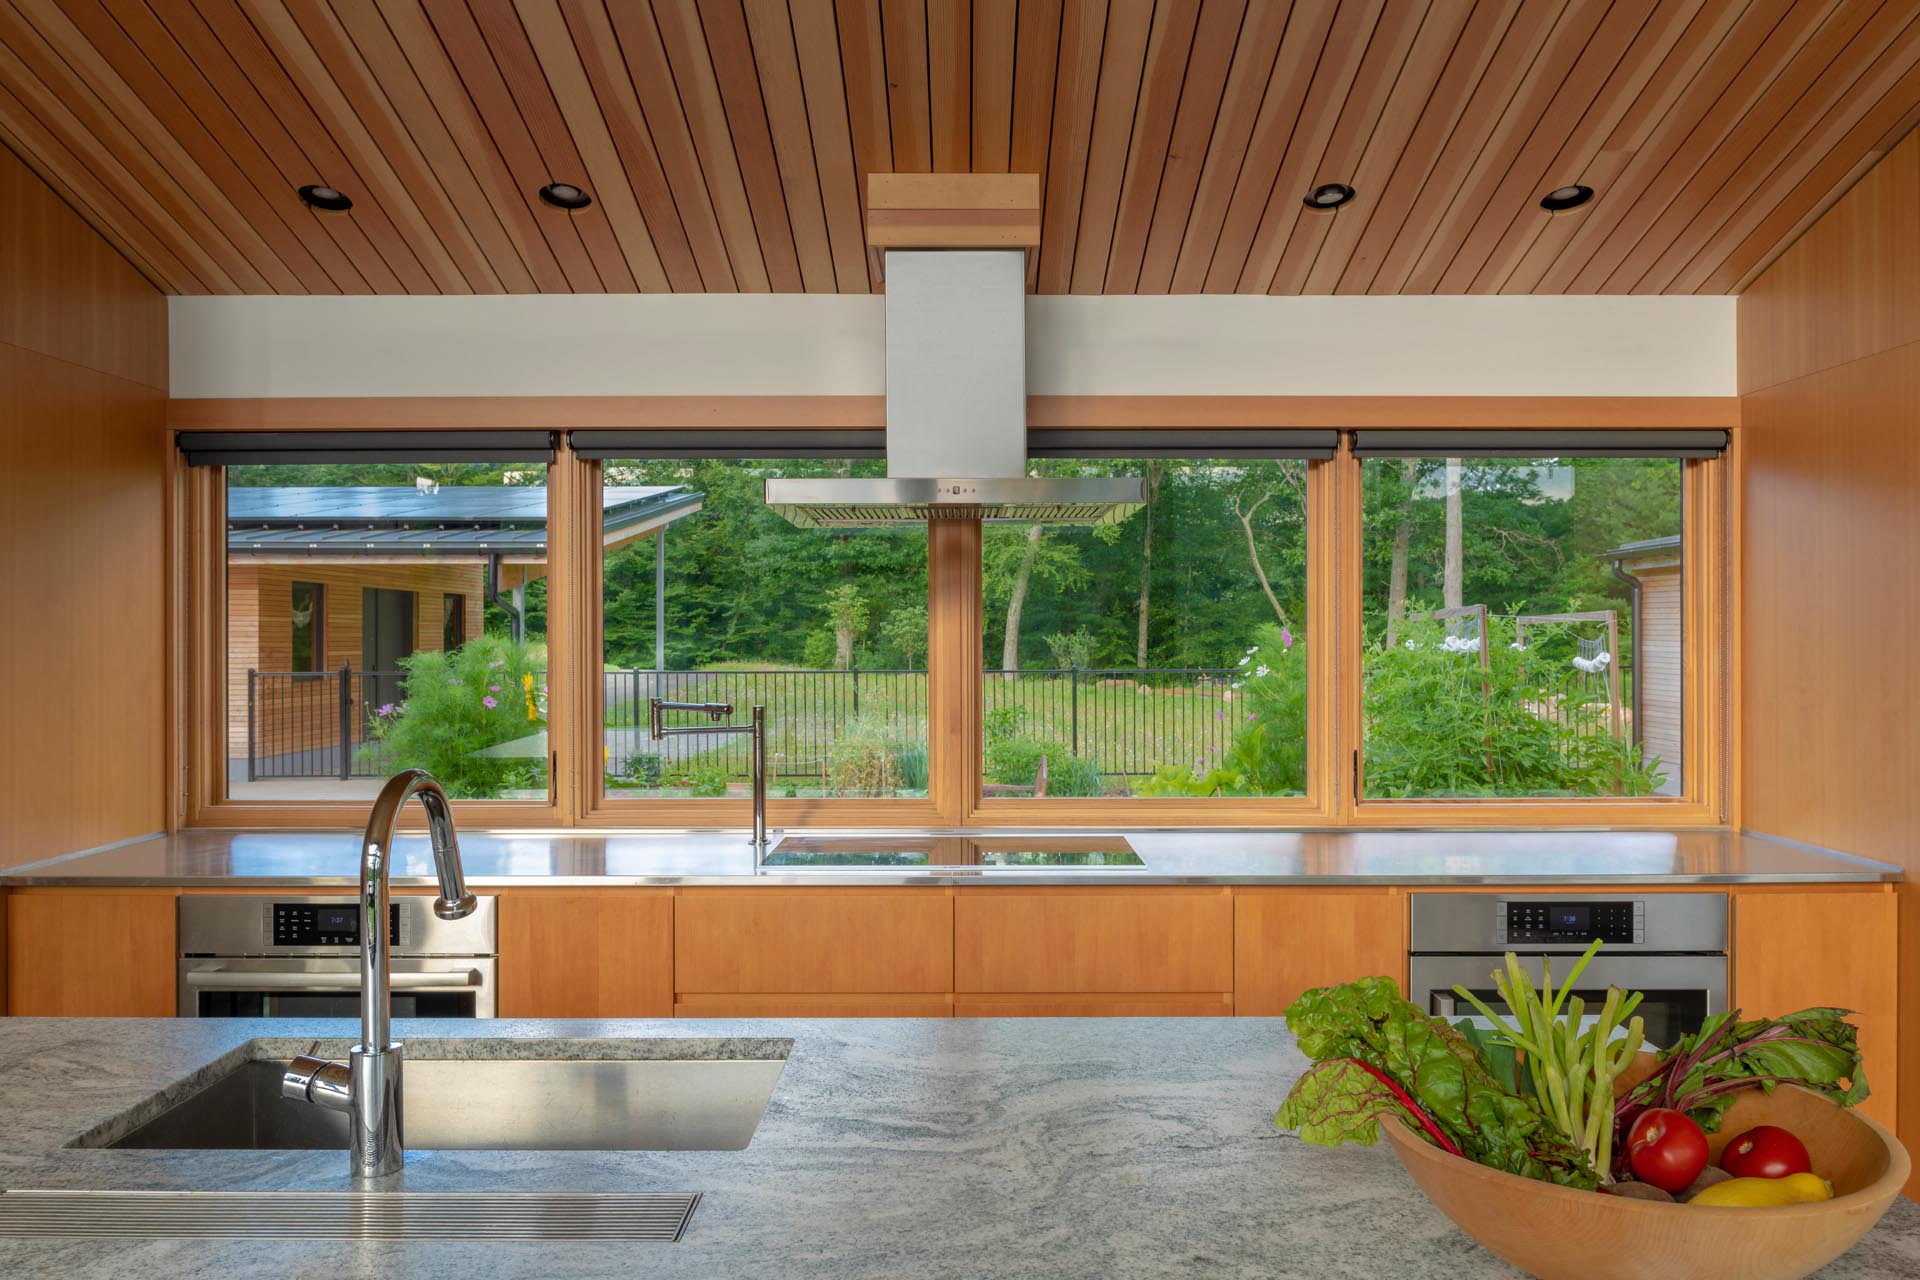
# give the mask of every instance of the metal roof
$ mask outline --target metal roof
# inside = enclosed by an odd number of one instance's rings
[[[1652,553],[1678,550],[1681,543],[1681,536],[1677,534],[1622,544],[1599,553],[1598,559],[1624,558]]]
[[[228,491],[228,545],[230,553],[320,557],[391,554],[467,557],[545,554],[548,491],[542,486],[449,486],[428,493],[411,486],[289,486],[285,487],[231,487]],[[604,527],[608,534],[643,523],[663,524],[699,509],[704,495],[681,486],[624,486],[603,489]]]

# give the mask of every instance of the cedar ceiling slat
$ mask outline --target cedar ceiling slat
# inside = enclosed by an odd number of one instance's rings
[[[705,287],[700,261],[633,86],[604,8],[594,0],[541,0],[522,9],[522,20],[551,81],[563,66],[561,108],[568,118],[586,118],[582,133],[606,135],[593,144],[589,171],[620,175],[628,187],[669,288],[677,292],[699,292]],[[715,228],[711,235],[720,278],[731,280],[724,267],[724,251]],[[596,193],[605,180],[594,177]],[[574,80],[575,74],[584,77],[584,87]]]
[[[698,148],[681,107],[668,60],[649,10],[642,6],[619,3],[609,6],[602,0],[566,0],[566,13],[576,34],[576,47],[594,49],[601,81],[607,85],[609,100],[615,101],[630,133],[649,138],[657,154],[705,288],[710,291],[733,291],[737,286],[734,268],[700,161]],[[600,60],[617,54],[618,66],[606,66]]]
[[[1405,224],[1425,183],[1443,159],[1443,150],[1484,78],[1516,54],[1515,26],[1521,19],[1523,0],[1479,0],[1388,176],[1356,211],[1361,217],[1336,218],[1311,283],[1326,285],[1336,264],[1340,275],[1330,283],[1333,293],[1365,293],[1386,251]],[[1536,5],[1533,11],[1542,15],[1550,11]]]
[[[863,223],[864,196],[853,159],[852,138],[831,0],[791,0],[787,6],[806,102],[807,118],[838,287],[841,292],[866,292],[870,289]]]
[[[468,5],[496,67],[509,88],[519,118],[533,144],[541,169],[537,176],[529,169],[530,185],[536,191],[548,181],[571,182],[587,189],[595,201],[579,211],[557,210],[541,202],[540,212],[547,225],[563,219],[574,227],[606,291],[666,291],[664,274],[602,120],[597,136],[574,138],[551,83],[515,7],[496,0],[468,0]],[[564,70],[571,95],[591,97],[576,57]],[[613,192],[600,191],[595,172],[605,173]],[[580,151],[586,145],[600,163],[597,171]]]
[[[1129,142],[1144,71],[1153,15],[1153,5],[1122,0],[1109,6],[1075,249],[1071,288],[1074,293],[1099,293],[1103,289]]]
[[[1714,198],[1751,155],[1754,147],[1784,119],[1810,123],[1806,98],[1836,65],[1865,67],[1906,20],[1903,5],[1873,5],[1843,6],[1817,39],[1804,47],[1733,124],[1719,144],[1690,171],[1645,235],[1636,243],[1599,287],[1599,292],[1628,293],[1653,266],[1670,240],[1703,213],[1712,211]],[[1867,14],[1864,23],[1848,17],[1848,9]]]
[[[1920,90],[1912,89],[1913,70],[1906,76],[1812,172],[1808,173],[1757,227],[1719,263],[1696,293],[1742,292],[1756,274],[1837,200],[1884,155],[1893,143],[1920,124]],[[1883,131],[1858,160],[1846,164],[1855,147],[1867,140],[1878,127]]]
[[[1400,293],[1440,224],[1528,70],[1534,65],[1565,12],[1568,0],[1526,0],[1500,39],[1498,50],[1475,85],[1436,158],[1411,195],[1406,214],[1384,248],[1364,288],[1372,294]]]
[[[1016,33],[1014,93],[1011,108],[1008,167],[1014,172],[1038,174],[1044,210],[1055,102],[1055,81],[1060,55],[1060,41],[1064,23],[1060,0],[1024,0],[1019,9]],[[1030,292],[1038,289],[1040,254],[1027,254],[1027,287]],[[1104,11],[1104,0],[1094,6]]]
[[[926,0],[926,11],[932,167],[935,172],[968,172],[971,166],[972,23],[970,0]]]
[[[880,7],[887,108],[891,123],[894,172],[928,172],[932,170],[932,129],[930,103],[926,0],[882,0]]]
[[[745,0],[745,15],[775,153],[784,200],[806,291],[837,292],[835,253],[828,229],[792,24],[785,0]]]
[[[784,272],[790,270],[797,290],[797,262],[793,256],[790,234],[784,226],[769,229],[771,254],[763,253],[754,213],[728,123],[696,6],[689,0],[656,0],[652,7],[655,22],[645,24],[656,31],[692,138],[738,285],[743,291],[768,292],[775,261]]]
[[[146,94],[125,79],[64,12],[36,9],[32,31],[46,43],[40,49],[8,35],[9,44],[29,62],[38,77],[72,106],[98,95],[97,102],[105,117],[90,113],[89,127],[105,139],[105,149],[128,166],[152,175],[143,185],[185,203],[174,210],[185,226],[197,217],[213,222],[232,251],[223,267],[254,292],[309,293],[309,284],[288,267],[247,210],[227,198],[226,189],[201,166],[200,155],[219,149],[200,131],[191,150],[145,103]],[[153,99],[172,98],[171,92],[150,90]],[[285,224],[268,215],[282,237]],[[75,85],[85,85],[84,93],[73,92]],[[8,7],[18,20],[21,11]]]
[[[1157,5],[1129,146],[1103,291],[1119,293],[1136,290],[1145,244],[1149,233],[1177,112],[1182,98],[1200,7],[1194,3]]]
[[[314,100],[332,84],[330,77],[302,75],[318,59],[278,0],[258,0],[246,14],[234,0],[194,0],[198,13],[181,8],[170,29],[197,66],[212,81],[249,130],[274,154],[283,175],[293,187],[316,180],[372,195],[363,217],[314,219],[357,262],[371,249],[409,293],[467,293],[473,290],[380,152],[369,144],[347,152],[315,109]]]
[[[1668,0],[1652,9],[1636,30],[1603,24],[1550,105],[1546,116],[1574,122],[1568,130],[1537,129],[1520,151],[1482,216],[1477,220],[1442,279],[1441,292],[1495,292],[1535,234],[1554,218],[1537,205],[1542,194],[1582,178],[1627,104],[1639,95],[1684,33],[1701,0]]]
[[[1457,251],[1488,206],[1494,192],[1528,138],[1542,122],[1543,113],[1570,76],[1588,44],[1603,25],[1614,31],[1630,23],[1636,28],[1651,0],[1627,0],[1631,9],[1575,3],[1567,9],[1525,75],[1507,110],[1498,118],[1429,241],[1416,260],[1404,287],[1408,293],[1439,293],[1439,284]]]
[[[1236,289],[1303,104],[1311,88],[1314,72],[1326,47],[1341,7],[1338,0],[1296,0],[1241,166],[1239,179],[1233,190],[1212,245],[1189,256],[1199,280],[1185,291],[1228,292]]]
[[[190,230],[174,217],[165,191],[154,193],[107,151],[100,139],[21,62],[0,31],[0,118],[25,158],[44,176],[57,171],[80,209],[94,212],[115,237],[133,239],[136,227],[145,231],[142,255],[186,292],[239,292],[241,287],[206,248],[212,243],[227,260],[239,261],[239,256],[210,225]],[[126,201],[148,193],[154,203],[136,212]],[[0,7],[0,29],[7,13]]]
[[[1248,14],[1247,0],[1208,0],[1200,12],[1161,171],[1158,190],[1132,290],[1145,293],[1167,292],[1180,246],[1185,236],[1198,183],[1221,112],[1223,97]]]
[[[1028,256],[1037,260],[1036,290],[1048,294],[1064,294],[1070,290],[1108,7],[1107,0],[1078,0],[1065,10],[1060,30],[1052,121],[1045,172],[1041,248]]]
[[[1597,219],[1604,219],[1621,198],[1629,176],[1648,156],[1647,150],[1661,124],[1685,113],[1699,83],[1741,38],[1739,25],[1753,17],[1755,7],[1743,1],[1736,4],[1709,4],[1696,15],[1679,42],[1651,78],[1652,91],[1630,101],[1596,151],[1576,171],[1572,157],[1563,157],[1540,183],[1542,193],[1579,181],[1596,188],[1596,200],[1571,215],[1540,218],[1520,251],[1497,281],[1502,293],[1530,293],[1570,243]]]
[[[455,137],[372,0],[332,0],[329,6],[299,6],[295,16],[336,85],[341,110],[357,116],[406,181],[409,170],[398,157],[411,145],[430,178],[416,178],[422,193],[437,185],[448,212],[457,219],[501,286],[511,294],[531,294],[540,288],[528,266],[528,252],[510,217],[501,217],[499,202],[510,192],[495,192]],[[460,240],[460,232],[450,232],[443,240]]]
[[[356,45],[335,7],[301,4],[298,14],[277,4],[273,16],[261,23],[271,29],[284,20],[294,23],[312,54],[312,64],[299,66],[300,84],[327,130],[343,136],[369,167],[386,167],[390,181],[413,211],[410,227],[422,219],[470,290],[479,293],[530,292],[534,285],[519,255],[403,59],[395,59],[391,83],[378,76]]]
[[[1370,66],[1367,55],[1382,16],[1389,11],[1401,17],[1401,26],[1383,34],[1380,46],[1383,55],[1391,51],[1407,26],[1415,29],[1427,6],[1424,0],[1395,0],[1390,6],[1378,0],[1341,5],[1313,76],[1307,99],[1295,123],[1286,153],[1270,189],[1236,286],[1239,292],[1264,293],[1272,280],[1291,231],[1305,210],[1301,198],[1316,185],[1345,178],[1325,173],[1320,167],[1351,91],[1364,68],[1368,71],[1367,84],[1370,89],[1379,84],[1378,59]]]
[[[975,172],[1009,172],[1009,162],[1018,6],[1015,0],[973,0],[970,38],[971,72],[970,171]]]
[[[596,203],[571,216],[582,220],[583,236],[594,246],[597,258],[605,255],[605,237],[610,236],[637,285],[644,291],[664,292],[673,287],[658,241],[663,238],[683,280],[697,275],[671,209],[661,211],[668,235],[658,238],[641,202],[639,188],[646,184],[657,201],[664,192],[664,179],[645,168],[646,155],[631,175],[604,115],[566,20],[554,0],[515,0],[520,39],[503,23],[502,38],[531,58],[549,93],[528,92],[539,103],[536,114],[559,133],[571,136],[571,146],[556,141],[551,152],[542,144],[554,177],[584,186]],[[601,218],[586,218],[597,208]]]
[[[463,79],[463,66],[444,41],[428,8],[407,0],[378,0],[382,17],[442,119],[469,156],[487,171],[477,176],[490,192],[497,192],[494,209],[507,212],[522,257],[543,292],[596,291],[600,282],[572,225],[540,218],[540,198],[534,194],[545,180],[545,167],[535,153],[532,173],[525,172],[526,156],[535,152],[484,42],[462,6],[441,0],[448,15],[442,21],[464,21],[466,59],[488,78],[488,83],[471,84]],[[511,146],[495,133],[480,100],[484,96],[496,114],[503,103],[522,139]]]
[[[1265,98],[1275,80],[1275,62],[1296,6],[1284,0],[1262,0],[1251,5],[1244,20],[1219,106],[1178,235],[1168,234],[1175,260],[1164,278],[1155,238],[1160,235],[1158,209],[1155,232],[1150,237],[1140,285],[1141,291],[1195,293],[1203,282]]]
[[[1738,292],[1920,118],[1920,17],[1910,0],[0,0],[0,135],[157,285],[174,292],[871,291],[882,287],[880,255],[865,246],[864,181],[874,171],[1029,172],[1039,177],[1041,244],[1028,254],[1029,289],[1044,292],[1501,293]],[[293,188],[312,180],[343,188],[356,200],[350,214],[321,216],[299,204]],[[1538,210],[1543,191],[1575,181],[1595,187],[1597,199],[1565,217]],[[539,202],[537,187],[552,180],[582,182],[595,203],[570,215]],[[1350,181],[1359,198],[1330,217],[1299,204],[1311,185]]]
[[[1828,0],[1811,40],[1784,18],[1740,65],[1681,143],[1673,149],[1632,206],[1623,209],[1597,244],[1583,245],[1578,238],[1562,259],[1580,254],[1579,264],[1564,290],[1579,293],[1596,293],[1666,211],[1694,171],[1721,147],[1749,109],[1764,100],[1803,52],[1823,61],[1831,59],[1871,15],[1874,5]],[[1558,263],[1547,279],[1551,279],[1561,270]]]
[[[866,251],[864,216],[867,176],[874,172],[890,172],[894,170],[883,41],[878,0],[835,0],[834,4],[849,125],[855,162],[855,173],[862,211],[862,251],[867,257],[870,288],[879,289],[878,255]]]
[[[514,178],[506,160],[493,141],[422,7],[408,0],[346,0],[332,0],[363,54],[386,61],[395,59],[411,72],[469,169],[471,177],[506,232],[539,291],[567,291],[567,276],[547,237],[535,205]]]
[[[708,54],[773,291],[787,293],[803,292],[807,287],[782,178],[749,32],[739,0],[708,0],[698,7]],[[819,281],[831,276],[823,226],[805,224],[820,232],[817,244],[808,244],[818,255],[813,264]]]
[[[21,100],[8,90],[6,79],[0,79],[0,145],[7,145],[64,200],[82,214],[158,288],[169,293],[202,295],[210,290],[164,243],[159,233],[138,218]],[[0,70],[7,69],[8,51],[0,45]]]
[[[1475,12],[1474,4],[1437,4],[1430,8],[1417,36],[1396,65],[1388,64],[1384,78],[1385,102],[1375,117],[1344,118],[1326,155],[1325,172],[1349,174],[1343,179],[1364,195],[1328,216],[1304,210],[1267,292],[1332,294],[1349,256],[1406,146],[1408,139],[1431,100]]]
[[[1634,286],[1634,292],[1692,292],[1719,261],[1764,216],[1765,208],[1755,194],[1777,184],[1783,194],[1820,161],[1885,94],[1892,91],[1912,66],[1912,53],[1904,38],[1920,24],[1920,10],[1909,10],[1904,19],[1888,22],[1888,35],[1865,70],[1856,72],[1838,58],[1727,179],[1712,202],[1660,256]],[[1711,253],[1720,256],[1689,271],[1688,260]]]

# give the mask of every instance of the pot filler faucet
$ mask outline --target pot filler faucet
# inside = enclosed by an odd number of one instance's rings
[[[757,854],[765,855],[768,843],[766,816],[765,706],[752,706],[750,722],[746,724],[719,724],[724,718],[732,715],[735,709],[733,703],[697,703],[664,701],[650,698],[650,735],[653,740],[684,734],[731,734],[748,733],[752,735],[751,765],[753,816],[752,844]],[[705,714],[714,725],[665,726],[663,713],[670,711]]]
[[[423,769],[407,769],[390,778],[375,801],[364,836],[359,868],[362,1032],[346,1063],[303,1055],[293,1059],[282,1081],[282,1096],[350,1114],[351,1172],[356,1183],[399,1172],[404,1162],[401,1092],[403,1045],[390,1039],[390,860],[398,818],[408,799],[418,793],[425,809],[440,891],[433,910],[441,919],[458,920],[474,911],[477,898],[466,888],[449,800],[441,785]]]

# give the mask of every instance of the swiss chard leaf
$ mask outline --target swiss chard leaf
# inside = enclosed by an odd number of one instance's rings
[[[1378,1140],[1378,1121],[1382,1114],[1394,1114],[1418,1129],[1420,1119],[1400,1103],[1391,1090],[1354,1058],[1342,1057],[1317,1063],[1305,1073],[1284,1102],[1274,1120],[1278,1126],[1293,1130],[1307,1143],[1332,1147],[1348,1141],[1371,1146]]]
[[[1584,1153],[1564,1140],[1548,1123],[1535,1102],[1506,1088],[1487,1068],[1465,1035],[1402,998],[1390,978],[1370,978],[1343,985],[1306,991],[1285,1015],[1305,1054],[1316,1060],[1351,1058],[1378,1070],[1404,1090],[1461,1152],[1480,1163],[1523,1176],[1587,1189],[1596,1185],[1597,1177]],[[1336,1114],[1342,1101],[1318,1096],[1336,1087],[1348,1088],[1348,1073],[1307,1074],[1299,1080],[1276,1122],[1293,1127],[1286,1117]],[[1336,1141],[1345,1140],[1336,1126],[1321,1129]]]

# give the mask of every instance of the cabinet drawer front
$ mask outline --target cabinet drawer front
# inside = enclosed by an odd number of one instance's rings
[[[1390,976],[1405,990],[1407,962],[1407,899],[1397,890],[1346,891],[1333,889],[1272,890],[1243,888],[1235,893],[1235,1012],[1243,1016],[1279,1016],[1305,990],[1377,975]]]
[[[892,1018],[949,1017],[953,1012],[949,997],[942,995],[688,995],[674,1005],[674,1016],[682,1018]]]
[[[958,997],[953,1010],[958,1017],[1172,1017],[1231,1016],[1231,998],[1225,993],[1214,995],[1140,993],[1116,995],[1011,995]]]
[[[1075,993],[1224,992],[1232,989],[1232,902],[1225,889],[1151,888],[1134,889],[962,890],[956,901],[956,990],[971,993]]]
[[[953,989],[953,899],[949,890],[688,889],[675,902],[675,984],[677,992],[705,994],[860,994],[945,993]]]

